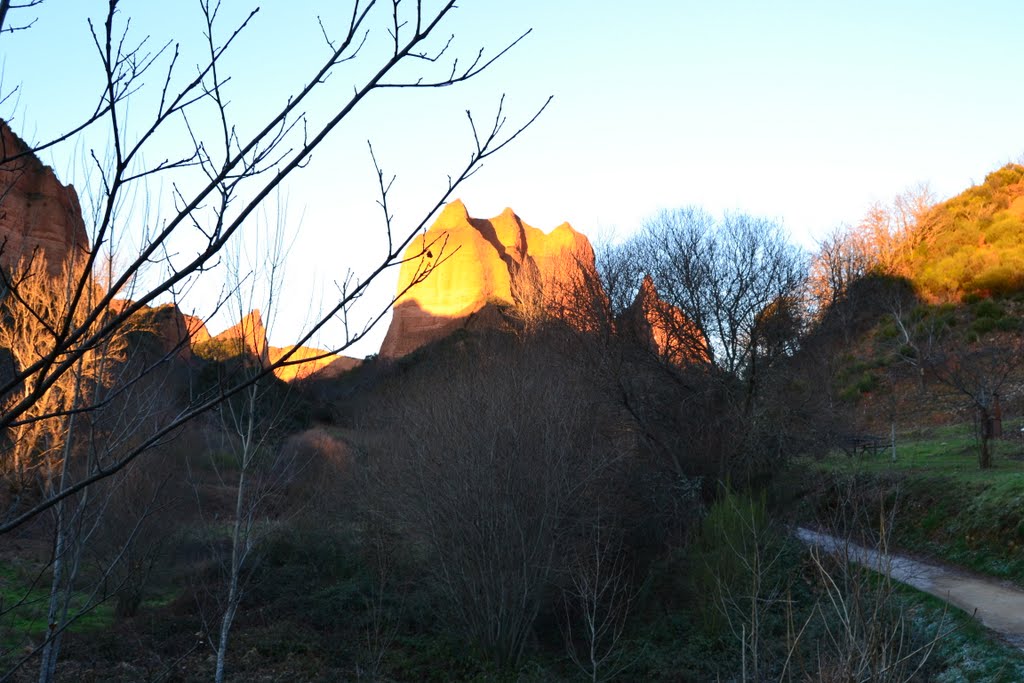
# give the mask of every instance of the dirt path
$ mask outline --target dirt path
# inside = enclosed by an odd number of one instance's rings
[[[976,616],[987,627],[995,631],[1018,647],[1024,649],[1024,591],[999,580],[975,576],[965,572],[896,555],[885,555],[876,551],[852,544],[832,536],[801,527],[796,530],[796,536],[805,543],[829,552],[847,552],[851,561],[890,575],[893,579],[933,595]]]

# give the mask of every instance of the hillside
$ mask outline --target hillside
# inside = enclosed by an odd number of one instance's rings
[[[967,294],[991,295],[1006,294],[1024,288],[1024,165],[1010,164],[987,175],[985,181],[934,207],[922,221],[923,238],[911,254],[909,263],[911,279],[930,298],[942,300],[956,300]]]

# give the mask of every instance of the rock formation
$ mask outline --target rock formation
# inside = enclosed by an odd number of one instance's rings
[[[428,231],[414,240],[405,252],[391,324],[381,348],[381,356],[392,358],[404,356],[422,345],[450,334],[487,307],[514,307],[521,316],[540,316],[568,307],[580,276],[594,273],[594,254],[588,239],[565,222],[548,234],[526,224],[510,209],[490,220],[471,218],[462,202],[457,200],[448,204]]]
[[[190,360],[193,356],[192,347],[209,339],[210,335],[201,319],[181,312],[177,305],[172,303],[150,308],[144,308],[134,315],[135,324],[141,332],[153,335],[158,341],[160,351],[165,354],[173,352],[181,360]],[[116,299],[115,304],[120,302]]]
[[[182,314],[183,324],[188,331],[193,345],[203,342],[211,338],[207,328],[202,318],[186,314]]]
[[[264,367],[270,363],[269,346],[267,340],[266,330],[259,309],[254,309],[247,314],[235,325],[214,336],[209,342],[222,348],[228,356],[244,354],[256,357]]]
[[[289,352],[295,350],[284,366],[274,368],[274,375],[284,381],[289,382],[314,376],[325,377],[336,376],[359,365],[361,361],[315,348],[300,346],[272,347],[268,343],[266,330],[259,309],[254,309],[233,326],[211,338],[203,344],[199,354],[212,359],[221,359],[243,354],[259,359],[260,364],[265,367],[278,362]],[[205,333],[205,326],[194,337],[194,344],[203,343],[199,336]]]
[[[35,257],[45,259],[48,271],[56,276],[71,259],[85,259],[89,245],[77,194],[73,186],[61,184],[50,167],[44,166],[4,121],[0,120],[0,266],[11,267],[24,259]]]
[[[645,276],[633,302],[622,314],[619,321],[620,330],[633,336],[669,363],[679,365],[707,358],[707,342],[695,325],[675,306],[661,299],[650,276]]]
[[[274,369],[274,375],[286,382],[304,379],[315,376],[319,378],[335,377],[360,365],[362,361],[354,358],[332,354],[320,349],[301,346],[289,346],[285,347],[269,347],[269,353],[270,363],[277,363],[285,354],[294,349],[294,352],[285,365]]]

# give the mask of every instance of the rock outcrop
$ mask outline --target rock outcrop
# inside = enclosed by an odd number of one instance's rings
[[[23,260],[34,257],[44,259],[51,275],[58,275],[70,260],[84,261],[89,245],[78,197],[73,186],[61,184],[50,167],[43,165],[27,146],[10,128],[5,121],[0,120],[0,265],[11,268]]]
[[[159,349],[163,354],[173,353],[177,358],[187,361],[193,357],[192,347],[207,340],[210,336],[202,319],[181,312],[177,305],[172,303],[158,306],[154,308],[143,308],[134,317],[134,325],[142,332],[153,336],[159,345]]]
[[[270,357],[266,331],[259,309],[254,309],[247,314],[235,325],[212,337],[208,343],[221,347],[228,356],[245,354],[257,358],[263,367],[270,364]]]
[[[337,376],[360,365],[362,361],[354,358],[332,354],[320,349],[301,346],[289,346],[287,347],[269,347],[269,354],[270,362],[275,363],[281,360],[287,352],[294,350],[285,365],[275,368],[274,373],[278,378],[286,382],[304,379],[312,377],[325,378]]]
[[[669,363],[680,365],[690,362],[707,359],[707,341],[692,321],[687,318],[679,308],[665,301],[660,297],[650,276],[645,276],[633,302],[622,314],[619,320],[620,331],[629,334]]]
[[[263,367],[280,362],[287,353],[293,352],[285,364],[273,370],[275,376],[286,382],[313,377],[334,377],[357,366],[362,362],[356,359],[331,353],[317,348],[300,346],[270,347],[267,338],[267,332],[259,309],[254,309],[243,317],[237,324],[212,337],[208,335],[204,326],[193,331],[193,343],[198,345],[197,354],[209,359],[220,360],[242,355],[257,359]],[[207,339],[200,338],[205,334]]]
[[[526,224],[510,209],[489,220],[471,218],[462,202],[458,200],[448,204],[428,231],[414,240],[406,250],[398,284],[398,298],[394,307],[392,321],[380,351],[381,357],[396,358],[406,355],[422,345],[450,334],[487,307],[510,307],[527,317],[543,315],[569,306],[579,277],[595,273],[593,250],[587,238],[565,222],[548,234]]]

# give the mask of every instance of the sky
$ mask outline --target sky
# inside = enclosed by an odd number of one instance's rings
[[[967,1],[691,0],[518,0],[510,2],[463,0],[437,31],[442,42],[455,35],[448,55],[464,61],[482,47],[489,56],[530,28],[532,33],[474,81],[443,89],[374,92],[287,182],[267,218],[284,215],[290,249],[270,338],[278,346],[295,339],[304,321],[328,301],[349,270],[363,276],[380,257],[385,244],[368,141],[387,175],[396,178],[389,200],[398,229],[414,229],[472,148],[466,110],[483,126],[504,94],[509,127],[529,118],[550,95],[555,98],[537,122],[456,191],[473,216],[488,218],[511,206],[526,223],[547,231],[566,221],[593,240],[627,236],[660,209],[697,204],[712,213],[740,211],[777,220],[807,249],[837,225],[856,222],[871,205],[925,182],[939,198],[953,196],[1001,165],[1024,157],[1024,53],[1020,29],[1024,24],[1024,4],[1016,0]],[[31,142],[66,127],[92,107],[101,85],[86,18],[102,21],[105,0],[48,0],[25,16],[36,20],[31,29],[0,37],[0,94],[17,91],[0,105],[0,115]],[[343,21],[347,3],[265,0],[222,66],[231,77],[229,111],[242,132],[260,127],[327,52],[317,17],[333,35]],[[121,20],[131,17],[131,35],[180,44],[180,65],[193,69],[201,55],[203,29],[198,0],[123,0]],[[365,53],[334,75],[307,110],[311,123],[329,116],[380,53],[390,2],[370,16],[372,32]],[[102,132],[93,131],[41,156],[85,195],[97,187],[88,154],[108,144]],[[171,207],[171,179],[147,184],[131,220],[150,224]],[[355,313],[363,321],[387,303],[398,277],[395,269],[378,279]],[[141,123],[158,96],[160,80],[155,71],[124,113]],[[220,290],[202,284],[185,295],[183,307],[203,315]],[[388,318],[346,353],[359,356],[377,352]],[[222,0],[222,27],[237,23],[254,3]],[[156,141],[147,159],[173,154],[182,141],[171,134]],[[335,324],[317,341],[325,347],[341,344],[343,331]],[[243,249],[256,253],[262,244],[249,232]],[[231,323],[223,312],[210,322],[214,332]],[[416,68],[446,68],[417,62]]]

